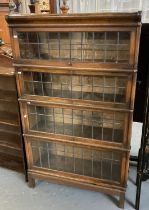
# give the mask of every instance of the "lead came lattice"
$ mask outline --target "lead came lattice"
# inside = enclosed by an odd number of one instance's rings
[[[33,165],[40,168],[44,168],[61,171],[77,174],[92,177],[101,179],[105,179],[113,181],[120,182],[120,169],[121,165],[120,163],[121,159],[121,155],[120,152],[103,151],[97,150],[92,149],[92,150],[79,147],[80,146],[71,146],[67,144],[50,142],[40,141],[31,141],[31,145],[33,156]]]
[[[65,74],[42,73],[36,72],[23,72],[24,90],[24,94],[27,95],[36,95],[53,97],[66,98],[86,100],[101,101],[106,102],[125,103],[126,101],[126,97],[127,83],[129,80],[129,76],[102,76],[104,75],[98,76],[93,76]]]
[[[129,63],[130,55],[130,32],[124,32],[18,32],[19,41],[20,49],[20,54],[21,58],[26,59],[33,59],[56,60],[63,60],[61,61],[67,60],[72,62],[74,61],[87,62],[116,63]]]
[[[30,130],[43,132],[59,134],[71,136],[81,137],[93,139],[120,143],[123,142],[124,136],[123,138],[124,122],[124,113],[111,112],[95,111],[97,112],[92,111],[78,110],[73,109],[57,108],[52,108],[30,105],[28,105],[28,110],[29,128]]]

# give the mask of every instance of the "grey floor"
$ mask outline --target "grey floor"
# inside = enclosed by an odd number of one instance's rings
[[[37,183],[34,189],[29,188],[27,184],[25,183],[23,175],[6,169],[0,168],[0,210],[115,210],[120,209],[116,206],[115,199],[111,197],[101,193],[85,190],[81,190],[76,188],[53,184],[42,181]],[[131,166],[129,172],[129,178],[126,196],[125,209],[130,210],[134,209],[135,196],[136,190],[135,184],[136,172],[136,167]],[[142,188],[141,203],[140,210],[149,210],[149,181],[143,183]]]

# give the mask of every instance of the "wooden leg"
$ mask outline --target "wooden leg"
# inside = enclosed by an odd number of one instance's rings
[[[26,171],[25,176],[25,181],[28,182],[28,175]]]
[[[119,198],[119,203],[118,204],[119,208],[120,208],[124,209],[125,195],[125,193],[122,193]]]
[[[30,188],[34,188],[35,186],[35,179],[29,176],[28,179],[28,184]]]

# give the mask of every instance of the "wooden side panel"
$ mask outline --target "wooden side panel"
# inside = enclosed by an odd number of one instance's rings
[[[26,101],[20,100],[22,121],[23,127],[25,133],[34,133],[35,136],[41,132],[48,136],[57,136],[57,138],[65,139],[67,141],[74,141],[84,143],[92,144],[98,146],[112,146],[116,146],[120,148],[130,149],[129,145],[128,136],[128,128],[129,116],[132,114],[127,111],[115,109],[111,110],[99,107],[93,107],[77,106],[65,105],[53,103],[43,103],[35,101]]]
[[[93,182],[97,185],[105,184],[111,184],[111,185],[115,184],[115,188],[120,188],[117,186],[126,187],[124,180],[126,163],[127,152],[121,153],[118,151],[95,147],[86,147],[78,145],[74,145],[73,143],[67,143],[67,144],[60,142],[56,142],[40,138],[32,137],[25,136],[26,148],[28,152],[27,159],[28,157],[29,166],[30,170],[38,170],[42,173],[46,172],[47,169],[51,171],[55,170],[55,174],[61,174],[65,177],[69,176],[70,173],[72,179],[77,178],[79,180],[84,179],[84,182]],[[115,159],[111,159],[113,155]],[[73,150],[74,152],[70,151]]]

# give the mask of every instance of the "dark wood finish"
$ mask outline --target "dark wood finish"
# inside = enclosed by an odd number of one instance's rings
[[[12,59],[9,58],[3,55],[0,55],[1,62],[0,71],[0,166],[4,167],[21,172],[25,173],[24,158],[23,146],[20,121],[19,107],[18,105],[17,94],[15,76],[14,68],[12,66]]]
[[[24,172],[24,170],[23,163],[24,165],[22,158],[22,153],[21,155],[21,156],[16,156],[16,154],[21,153],[21,152],[22,151],[13,149],[13,153],[11,149],[8,149],[8,147],[6,148],[2,148],[4,147],[0,146],[0,166],[6,168],[10,169],[11,170],[17,171],[18,172],[22,172],[20,173]]]
[[[6,54],[5,56],[2,50],[2,55],[0,52],[0,166],[4,167],[21,172],[26,173],[25,169],[24,148],[22,138],[20,120],[19,107],[18,105],[17,94],[15,76],[15,71],[12,65],[13,62],[11,58],[9,58]],[[4,0],[0,2],[0,38],[2,38],[6,45],[6,47],[10,47],[10,37],[7,23],[4,16],[8,15],[9,11],[9,7],[8,6],[9,2],[8,0]]]
[[[111,195],[117,195],[119,198],[118,203],[119,207],[124,208],[125,192],[128,178],[129,156],[132,123],[133,117],[134,100],[136,81],[136,72],[140,30],[140,13],[105,13],[101,14],[60,15],[8,16],[7,19],[10,28],[14,57],[14,65],[16,69],[16,76],[22,123],[25,139],[25,143],[28,165],[29,186],[35,187],[35,179],[45,179],[61,184],[65,183],[76,186],[93,190],[101,191]]]
[[[52,27],[51,23],[52,24],[56,23],[59,25],[57,26],[65,24],[65,27],[70,24],[73,23],[75,24],[70,26],[74,28],[77,26],[75,25],[81,25],[85,28],[86,24],[90,24],[86,26],[95,26],[99,25],[103,27],[104,26],[117,26],[122,27],[124,26],[132,28],[140,25],[141,18],[140,13],[101,13],[99,14],[87,14],[89,15],[83,14],[70,14],[65,16],[57,15],[38,15],[32,16],[28,15],[20,16],[7,16],[7,20],[11,28],[15,23],[15,27],[19,26],[20,27],[25,25],[23,24],[31,23],[27,26],[32,28],[32,24],[36,27],[38,27],[41,23],[40,27],[43,28],[47,23],[49,27]],[[33,23],[32,19],[33,20],[35,21]]]
[[[50,0],[50,10],[51,14],[56,14],[57,13],[56,8],[56,0]]]

